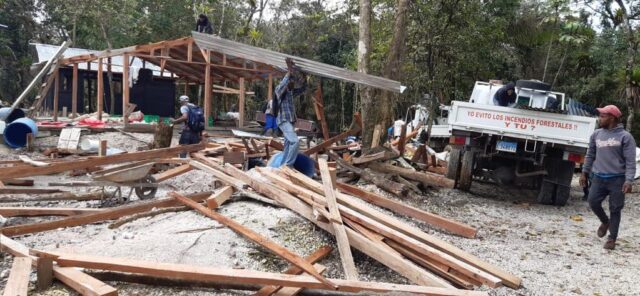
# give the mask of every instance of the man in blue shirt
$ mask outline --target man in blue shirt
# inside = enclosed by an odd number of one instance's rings
[[[288,72],[276,88],[275,93],[278,101],[277,106],[277,115],[276,122],[284,137],[284,149],[282,152],[283,157],[281,163],[277,167],[284,165],[292,167],[297,157],[299,148],[299,140],[294,128],[296,117],[295,109],[293,101],[294,97],[298,96],[304,93],[306,89],[306,75],[300,71],[295,71],[295,64],[289,57],[286,60]]]

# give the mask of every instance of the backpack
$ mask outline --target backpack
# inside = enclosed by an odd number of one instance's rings
[[[195,132],[200,132],[204,130],[205,126],[204,121],[205,121],[203,109],[198,106],[193,107],[189,106],[188,107],[188,114],[187,125],[189,129]]]

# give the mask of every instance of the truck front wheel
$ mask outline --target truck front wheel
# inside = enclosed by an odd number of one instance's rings
[[[458,185],[458,189],[465,191],[468,191],[471,187],[473,175],[473,170],[475,162],[475,151],[465,151],[462,157],[459,176]]]

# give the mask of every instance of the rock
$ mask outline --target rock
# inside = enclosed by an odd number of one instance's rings
[[[135,237],[134,234],[127,232],[126,232],[123,234],[123,238],[126,239],[133,239]]]
[[[8,219],[0,215],[0,226],[4,226],[8,220]]]
[[[9,270],[7,269],[5,270],[3,270],[0,274],[0,278],[6,278],[8,275],[9,274]]]

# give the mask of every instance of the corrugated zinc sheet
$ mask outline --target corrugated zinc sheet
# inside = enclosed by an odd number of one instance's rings
[[[195,32],[191,32],[195,41],[200,49],[209,50],[240,58],[270,65],[286,70],[285,58],[290,58],[305,72],[322,77],[350,82],[381,89],[392,91],[398,93],[402,93],[405,88],[400,82],[384,78],[357,72],[326,64],[261,48],[256,47],[228,40],[212,35]]]

